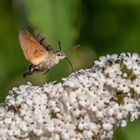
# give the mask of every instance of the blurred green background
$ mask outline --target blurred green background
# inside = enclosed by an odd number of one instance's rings
[[[10,89],[14,86],[19,86],[17,85],[23,84],[29,81],[33,83],[33,85],[42,85],[43,83],[52,81],[56,80],[60,81],[62,77],[68,76],[70,72],[70,67],[66,61],[63,61],[49,72],[48,74],[44,75],[39,73],[31,76],[25,79],[22,78],[22,74],[25,72],[29,65],[29,64],[25,59],[23,55],[22,51],[19,45],[18,36],[19,27],[23,27],[27,29],[32,28],[39,29],[47,38],[54,49],[58,49],[58,41],[60,39],[63,50],[70,48],[80,43],[81,47],[72,51],[67,55],[73,64],[74,70],[77,70],[81,68],[90,68],[92,65],[95,59],[102,55],[113,53],[128,52],[140,52],[140,0],[58,0],[0,0],[0,68],[0,101],[2,102]],[[115,135],[114,140],[140,140],[140,120],[136,120],[134,123],[130,123],[126,128],[120,128],[116,131]]]

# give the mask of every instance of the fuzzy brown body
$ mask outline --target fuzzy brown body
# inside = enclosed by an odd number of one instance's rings
[[[57,64],[59,63],[59,58],[58,60],[55,54],[57,52],[49,52],[49,54],[47,55],[49,55],[47,59],[46,57],[46,60],[41,63],[37,65],[31,65],[25,74],[26,75],[30,75],[34,72],[45,72],[46,73],[47,72]]]
[[[47,41],[42,35],[40,32],[36,32],[33,37],[28,31],[22,29],[21,31],[20,29],[19,36],[20,44],[26,59],[30,61],[31,63],[30,67],[28,69],[23,75],[24,78],[28,76],[29,75],[33,74],[35,72],[46,72],[57,64],[59,63],[59,61],[67,57],[63,51],[55,51],[50,45]]]

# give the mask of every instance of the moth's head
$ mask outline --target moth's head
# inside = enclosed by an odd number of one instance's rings
[[[55,56],[56,60],[57,58],[57,64],[60,60],[65,59],[66,59],[71,66],[73,72],[73,67],[71,62],[70,61],[67,57],[65,53],[62,51],[58,51],[56,52],[55,53],[56,58]]]
[[[64,52],[62,51],[59,51],[55,52],[55,54],[59,60],[61,60],[65,58],[66,58],[66,56]]]

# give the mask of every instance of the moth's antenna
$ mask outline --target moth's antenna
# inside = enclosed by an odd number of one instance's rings
[[[81,46],[80,45],[80,44],[77,45],[64,51],[65,52],[67,53],[68,52]]]
[[[60,41],[58,41],[59,49],[60,52],[62,49]]]
[[[66,57],[64,58],[67,60],[71,67],[72,73],[73,71],[73,66],[70,60]]]

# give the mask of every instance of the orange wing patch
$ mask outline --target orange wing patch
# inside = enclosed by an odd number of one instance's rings
[[[20,44],[24,54],[25,58],[30,61],[33,65],[37,65],[41,63],[42,61],[43,63],[43,60],[47,59],[48,55],[48,53],[44,47],[40,45],[30,33],[22,29],[21,29],[19,33],[19,38]]]

